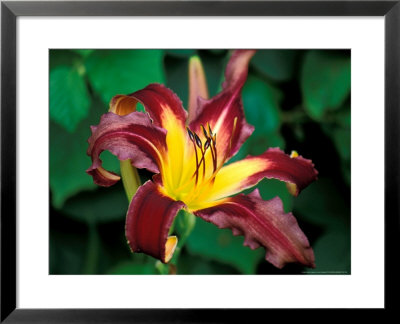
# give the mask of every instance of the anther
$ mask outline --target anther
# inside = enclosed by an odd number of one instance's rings
[[[198,135],[195,133],[194,134],[195,139],[197,146],[201,149],[202,147],[202,142]]]
[[[210,147],[210,143],[211,139],[209,137],[204,144],[204,151],[205,151]]]
[[[188,134],[191,141],[194,142],[194,136],[192,131],[187,127],[186,126]]]
[[[213,135],[210,124],[208,123],[209,136],[212,137]]]
[[[201,127],[203,131],[205,138],[208,139],[209,137],[205,128],[202,124]]]

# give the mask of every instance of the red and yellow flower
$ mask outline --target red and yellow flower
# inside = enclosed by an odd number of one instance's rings
[[[233,53],[227,66],[221,92],[209,100],[203,69],[198,59],[192,59],[190,66],[190,94],[188,112],[184,109],[180,100],[171,90],[159,84],[152,84],[129,95],[117,95],[111,100],[109,113],[103,115],[98,126],[92,126],[92,134],[89,140],[88,154],[94,162],[87,171],[98,185],[109,186],[120,180],[119,176],[102,168],[102,163],[99,157],[102,151],[108,150],[122,161],[129,159],[134,167],[147,169],[155,174],[152,179],[142,185],[132,199],[126,216],[126,237],[132,251],[146,253],[166,263],[171,259],[178,240],[176,236],[169,236],[169,230],[178,211],[183,209],[221,228],[230,228],[234,235],[245,236],[244,244],[254,249],[262,245],[266,250],[266,260],[280,268],[290,262],[297,262],[314,268],[314,255],[307,239],[291,213],[285,213],[281,201],[278,197],[264,202],[257,189],[247,196],[239,192],[254,186],[264,178],[275,178],[286,182],[291,193],[296,195],[318,177],[312,162],[294,153],[289,156],[277,148],[271,148],[258,156],[250,156],[240,161],[225,165],[255,129],[246,122],[241,99],[241,91],[247,77],[248,64],[254,54],[253,50],[238,50]],[[143,105],[147,113],[135,112],[138,101]]]

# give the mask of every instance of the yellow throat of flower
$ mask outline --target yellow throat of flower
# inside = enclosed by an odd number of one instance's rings
[[[218,161],[217,140],[217,134],[213,132],[211,127],[207,122],[206,126],[201,125],[201,131],[199,135],[187,127],[187,135],[185,139],[185,153],[183,157],[182,170],[173,169],[174,163],[170,161],[169,166],[171,168],[171,174],[174,179],[179,178],[179,181],[172,181],[163,176],[163,181],[165,194],[176,200],[181,201],[185,203],[189,211],[198,209],[201,205],[202,209],[206,205],[212,205],[211,201],[207,201],[210,196],[217,175],[226,160],[227,155]],[[232,138],[236,128],[237,118],[235,118],[231,138]],[[225,152],[230,152],[231,141],[229,144],[229,149]]]

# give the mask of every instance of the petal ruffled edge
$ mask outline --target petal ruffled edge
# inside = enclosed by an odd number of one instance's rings
[[[212,207],[196,211],[193,213],[206,221],[212,223],[220,228],[230,228],[234,235],[241,235],[245,236],[244,245],[253,249],[263,246],[266,250],[266,255],[265,259],[278,268],[281,268],[288,263],[297,262],[311,268],[315,267],[313,251],[306,236],[301,230],[293,214],[284,212],[282,202],[279,197],[266,201],[262,199],[257,189],[248,195],[240,194],[234,197],[227,198],[222,200],[216,205]]]
[[[133,166],[140,168],[145,168],[152,172],[157,173],[161,171],[163,167],[164,156],[167,149],[166,142],[166,131],[163,129],[152,124],[149,118],[146,114],[139,112],[135,112],[122,116],[109,112],[101,117],[99,125],[91,127],[92,134],[88,141],[89,145],[87,153],[92,159],[92,164],[86,172],[92,175],[95,183],[102,186],[110,186],[120,179],[117,175],[102,168],[102,162],[99,156],[104,150],[108,150],[120,160],[125,160],[130,159]]]
[[[169,230],[178,211],[185,207],[184,202],[176,201],[163,194],[158,185],[150,180],[141,186],[133,198],[131,202],[127,213],[125,230],[127,241],[132,252],[143,252],[165,263],[169,262],[172,257],[178,241],[177,236],[168,236]]]
[[[259,156],[249,156],[244,159],[225,166],[220,170],[216,177],[213,188],[202,199],[207,201],[219,199],[230,196],[252,187],[265,178],[274,178],[286,182],[289,192],[296,197],[304,188],[317,179],[318,172],[314,167],[312,161],[304,158],[296,154],[288,155],[278,148],[271,148]]]

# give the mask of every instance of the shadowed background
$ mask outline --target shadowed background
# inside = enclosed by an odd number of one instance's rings
[[[233,236],[229,229],[222,230],[198,218],[194,228],[184,245],[175,266],[165,266],[148,255],[131,253],[125,240],[124,225],[128,203],[121,181],[111,188],[101,188],[93,184],[92,178],[84,172],[92,164],[86,153],[90,131],[89,126],[98,124],[101,115],[108,111],[108,103],[114,95],[131,93],[153,82],[163,83],[177,93],[186,109],[188,100],[188,59],[197,54],[203,62],[211,97],[219,91],[229,54],[228,50],[80,50],[50,50],[50,139],[50,234],[50,274],[165,274],[172,271],[181,274],[243,274],[350,273],[350,127],[351,123],[350,112],[350,50],[259,50],[251,61],[248,78],[242,93],[243,103],[247,122],[255,126],[254,132],[231,162],[252,155],[262,154],[268,147],[279,147],[289,154],[293,149],[306,158],[312,159],[320,177],[295,199],[288,193],[285,184],[279,181],[265,179],[257,185],[263,198],[270,199],[278,195],[283,200],[286,212],[292,211],[313,247],[316,260],[316,269],[309,269],[293,264],[277,269],[264,260],[265,251],[262,247],[255,250],[243,246],[243,236]],[[101,155],[106,169],[119,173],[119,161],[107,151]],[[143,184],[152,174],[139,169]],[[178,215],[176,222],[184,222],[183,215]]]

